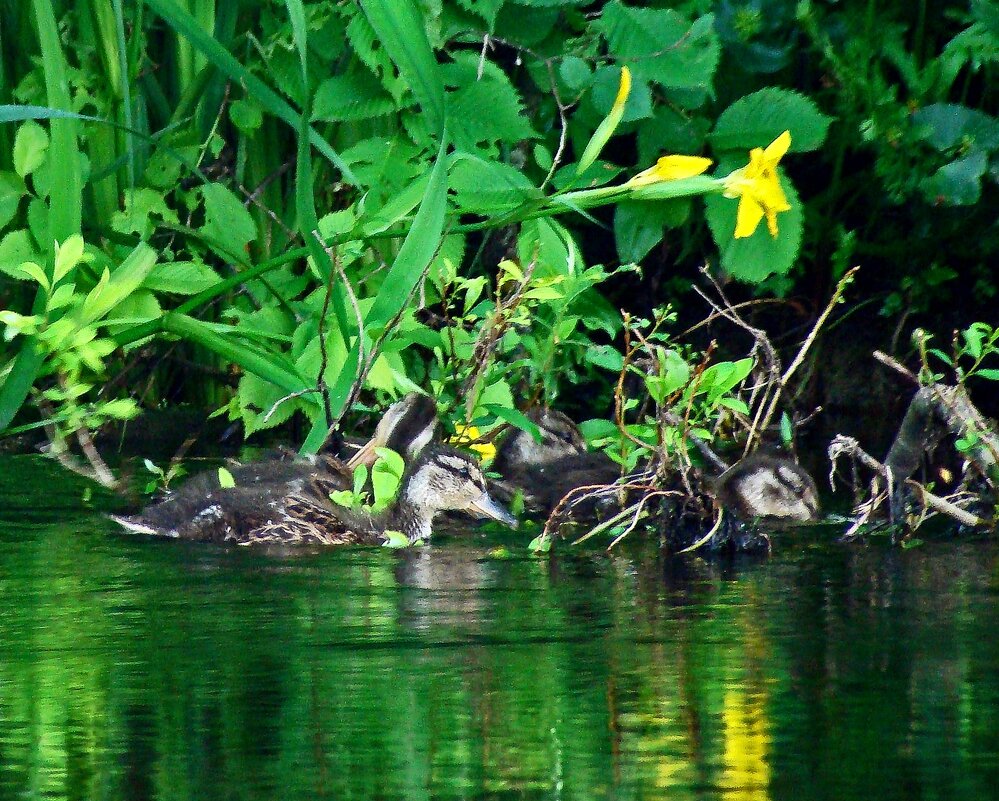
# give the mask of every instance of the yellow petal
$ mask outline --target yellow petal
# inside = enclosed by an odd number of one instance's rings
[[[614,110],[620,109],[625,103],[630,93],[631,85],[631,75],[628,66],[622,66],[618,92],[613,105]]]
[[[790,131],[786,130],[781,134],[764,150],[764,157],[770,166],[775,166],[779,162],[789,149],[791,142]]]
[[[769,232],[772,238],[776,238],[779,232],[777,224],[776,213],[773,209],[768,209],[766,212],[766,219]]]
[[[737,219],[734,238],[746,238],[753,234],[764,216],[764,207],[748,195],[743,195],[740,199],[737,212]]]
[[[627,182],[627,186],[640,186],[667,181],[678,180],[699,175],[706,171],[713,163],[711,159],[701,157],[680,155],[662,156],[654,166],[639,173]]]

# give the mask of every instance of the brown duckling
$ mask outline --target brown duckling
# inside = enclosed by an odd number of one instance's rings
[[[736,463],[713,481],[716,496],[723,507],[731,509],[739,516],[747,519],[760,518],[801,522],[815,521],[819,514],[818,492],[814,480],[801,466],[789,458],[763,454],[754,454]]]
[[[238,488],[287,485],[287,489],[276,490],[288,494],[299,491],[307,482],[322,483],[326,493],[352,487],[352,472],[359,464],[372,465],[377,458],[376,449],[380,447],[389,448],[404,456],[408,462],[413,460],[432,439],[438,424],[436,405],[432,399],[418,393],[410,393],[390,406],[378,424],[371,438],[357,449],[345,464],[335,456],[323,453],[302,458],[292,451],[279,449],[261,461],[225,466]],[[162,512],[182,520],[192,508],[203,506],[202,502],[221,489],[217,470],[209,470],[195,476],[160,502],[159,506],[169,505]]]
[[[311,485],[289,494],[281,494],[276,486],[236,488],[220,492],[183,520],[167,520],[154,506],[141,516],[113,518],[127,529],[137,532],[190,540],[223,544],[330,545],[380,545],[387,539],[387,532],[400,531],[412,542],[430,539],[433,519],[440,511],[455,510],[492,518],[516,528],[516,520],[488,494],[484,476],[473,458],[454,449],[442,446],[429,446],[405,471],[397,497],[386,510],[378,514],[365,514],[340,507],[323,496],[321,488]]]
[[[549,515],[567,493],[578,487],[612,485],[620,475],[620,468],[603,452],[589,452],[578,426],[566,414],[551,410],[532,410],[526,414],[540,429],[540,441],[521,429],[512,430],[500,444],[491,469],[501,475],[503,487],[509,495],[518,490],[522,491],[528,506],[539,514]]]

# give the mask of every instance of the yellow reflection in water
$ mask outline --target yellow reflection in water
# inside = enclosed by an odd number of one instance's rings
[[[769,801],[770,764],[769,755],[771,742],[769,721],[766,711],[766,697],[764,693],[746,693],[742,687],[727,690],[724,697],[722,714],[724,726],[723,774],[721,780],[722,796],[728,801]]]

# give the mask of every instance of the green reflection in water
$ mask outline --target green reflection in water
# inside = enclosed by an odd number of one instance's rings
[[[992,797],[999,763],[999,647],[996,640],[996,547],[990,543],[935,543],[907,553],[816,544],[816,533],[779,537],[774,558],[733,563],[664,560],[637,542],[610,557],[597,550],[548,560],[490,557],[495,540],[468,533],[410,552],[338,549],[294,557],[126,537],[81,501],[82,485],[37,459],[0,460],[0,797],[116,799],[467,798],[891,799]],[[504,539],[514,554],[524,553],[513,535]]]

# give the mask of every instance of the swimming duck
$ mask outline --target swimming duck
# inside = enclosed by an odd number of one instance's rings
[[[115,517],[116,521],[131,531],[168,537],[223,544],[326,545],[380,545],[389,538],[387,532],[398,531],[405,535],[411,543],[431,538],[433,518],[441,511],[464,511],[480,517],[489,517],[516,528],[517,521],[488,494],[484,476],[473,458],[447,446],[428,446],[404,472],[397,498],[380,514],[367,514],[346,509],[333,503],[317,484],[309,484],[292,493],[280,493],[277,486],[239,487],[220,491],[207,499],[183,521],[164,520],[156,505],[138,517]]]
[[[589,452],[578,426],[566,415],[556,410],[530,410],[526,416],[539,427],[540,441],[535,439],[529,432],[519,429],[512,430],[500,444],[491,469],[501,475],[503,488],[509,494],[517,490],[523,492],[527,505],[539,514],[549,515],[567,493],[579,487],[611,485],[620,475],[620,468],[603,452]],[[594,509],[582,510],[584,514]]]
[[[308,481],[323,482],[327,489],[326,493],[351,487],[353,470],[360,464],[372,465],[377,458],[376,449],[380,447],[391,448],[411,462],[433,438],[438,422],[436,406],[432,398],[417,393],[410,393],[387,409],[370,439],[358,447],[345,463],[333,454],[323,453],[302,457],[289,449],[278,449],[259,461],[243,464],[227,464],[226,468],[233,478],[236,487],[256,487],[275,484],[289,485],[288,492],[297,491]],[[173,515],[182,519],[191,504],[200,505],[205,496],[221,489],[217,470],[209,470],[194,476],[160,503],[174,505]]]
[[[763,454],[754,454],[743,459],[714,479],[713,483],[716,496],[723,507],[732,509],[736,514],[745,519],[760,518],[801,522],[817,520],[819,513],[818,493],[814,480],[801,466],[789,458]]]

